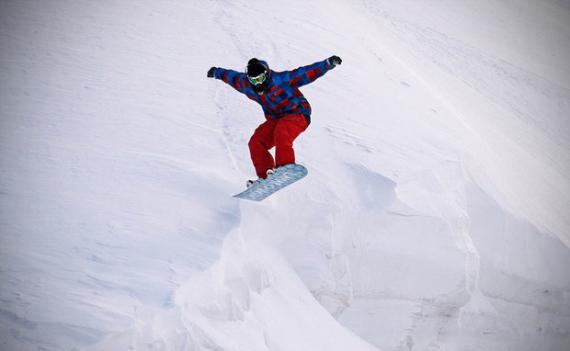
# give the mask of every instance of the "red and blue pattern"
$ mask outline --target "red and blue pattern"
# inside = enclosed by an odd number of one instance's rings
[[[299,88],[316,80],[334,67],[326,60],[306,66],[300,67],[294,70],[282,72],[270,71],[269,79],[267,87],[263,94],[259,94],[255,92],[245,73],[235,71],[221,68],[216,68],[214,72],[214,77],[222,80],[238,91],[244,94],[249,98],[257,102],[261,105],[267,119],[277,119],[283,116],[291,114],[301,114],[305,116],[308,122],[310,121],[311,107],[309,103],[299,89]]]

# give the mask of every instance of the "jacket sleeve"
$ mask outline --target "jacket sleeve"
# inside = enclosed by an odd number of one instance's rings
[[[286,72],[287,76],[286,76],[290,84],[295,87],[300,87],[310,83],[314,81],[318,78],[322,76],[327,72],[333,68],[333,67],[327,60],[322,61],[309,65],[300,67],[291,71]]]
[[[247,86],[247,79],[245,74],[243,73],[232,70],[221,68],[217,68],[214,72],[214,77],[223,81],[241,93],[245,93]]]

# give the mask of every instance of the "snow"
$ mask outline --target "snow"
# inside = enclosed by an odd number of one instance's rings
[[[570,94],[570,8],[565,1],[386,1],[382,0],[292,1],[287,6],[260,1],[71,1],[7,0],[0,2],[0,349],[5,350],[394,350],[567,350],[570,343],[570,189],[569,125]],[[258,204],[232,198],[253,175],[246,142],[263,117],[258,106],[221,83],[204,77],[210,65],[240,70],[251,56],[266,59],[273,68],[285,71],[335,54],[343,58],[343,64],[302,90],[313,106],[312,126],[296,142],[297,159],[309,168],[309,176]]]

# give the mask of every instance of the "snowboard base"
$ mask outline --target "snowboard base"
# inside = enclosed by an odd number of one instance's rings
[[[234,197],[253,201],[261,201],[274,193],[295,182],[301,179],[307,175],[308,171],[304,166],[297,164],[290,164],[277,168],[274,173],[266,179],[263,179],[252,185],[244,191],[238,194],[234,195]]]

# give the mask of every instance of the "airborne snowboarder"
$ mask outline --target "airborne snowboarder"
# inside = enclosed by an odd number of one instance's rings
[[[310,124],[311,106],[299,89],[302,86],[311,83],[342,62],[341,58],[337,56],[332,56],[325,60],[289,71],[279,72],[271,70],[265,61],[255,58],[249,59],[245,73],[217,67],[211,67],[207,73],[207,77],[220,79],[262,106],[266,121],[257,127],[248,144],[252,161],[259,179],[255,181],[248,181],[248,187],[266,178],[275,172],[275,169],[286,165],[295,164],[295,156],[293,146],[294,141]],[[275,147],[275,160],[268,150]]]

